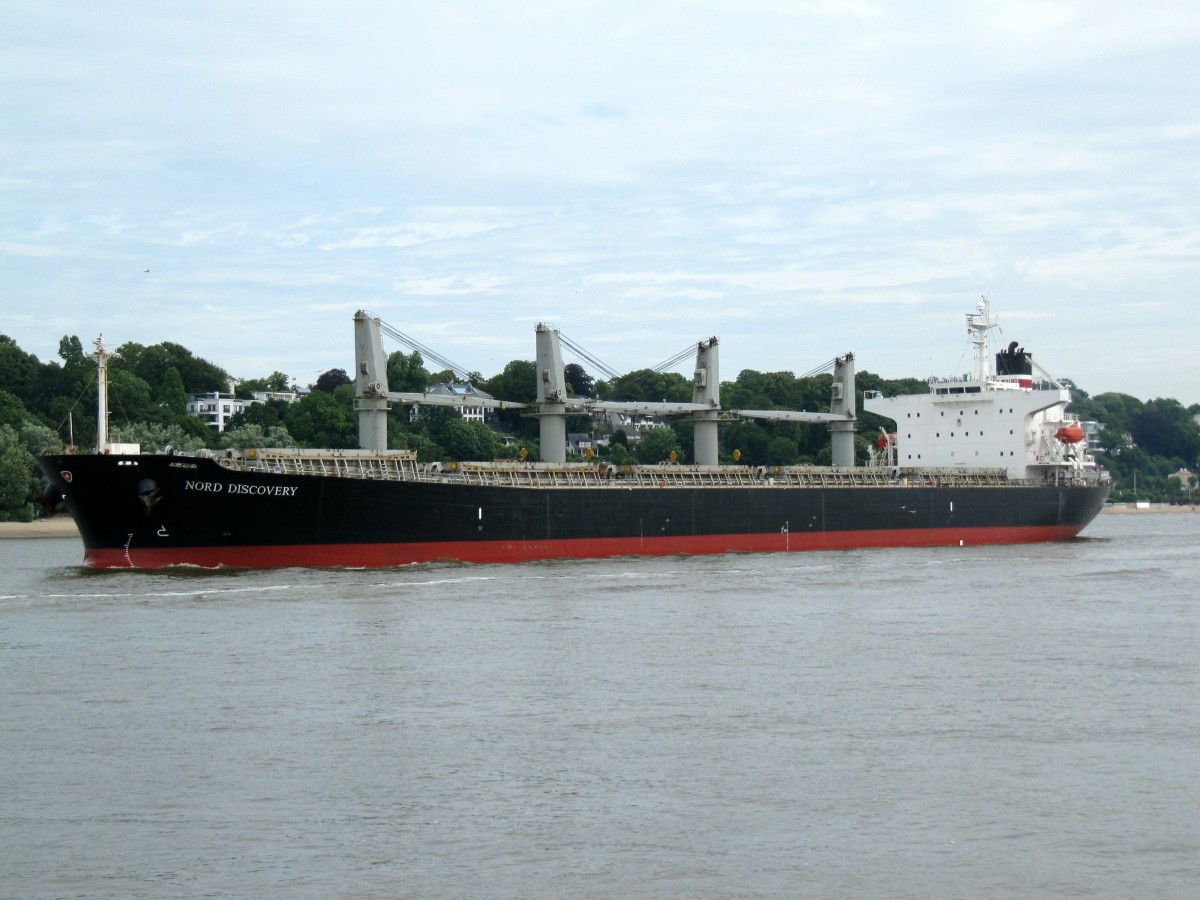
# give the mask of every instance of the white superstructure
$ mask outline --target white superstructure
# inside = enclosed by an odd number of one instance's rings
[[[1012,343],[997,355],[997,366],[993,369],[987,333],[998,325],[986,297],[967,318],[968,333],[975,350],[977,367],[974,377],[931,380],[929,394],[884,397],[880,392],[869,392],[864,399],[865,410],[895,421],[895,430],[883,441],[881,464],[907,468],[1003,468],[1010,479],[1042,480],[1046,478],[1079,476],[1096,467],[1064,411],[1071,399],[1069,390],[1042,372],[1035,381],[1032,356]]]

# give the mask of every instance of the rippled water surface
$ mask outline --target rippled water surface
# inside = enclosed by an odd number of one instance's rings
[[[244,896],[552,897],[1037,896],[1192,897],[1200,880],[1199,515],[1102,515],[1077,542],[1050,545],[560,562],[507,566],[416,566],[389,570],[129,573],[84,571],[77,539],[0,540],[0,896]]]

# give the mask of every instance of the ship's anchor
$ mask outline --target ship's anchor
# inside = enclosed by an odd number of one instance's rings
[[[144,506],[144,513],[149,516],[153,507],[162,499],[161,487],[153,479],[142,479],[138,484],[138,497]]]

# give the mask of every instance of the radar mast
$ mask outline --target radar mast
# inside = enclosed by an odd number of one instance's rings
[[[108,447],[108,389],[107,366],[110,355],[106,348],[101,335],[92,341],[96,351],[89,357],[97,362],[98,370],[98,399],[97,422],[97,453],[104,453]]]
[[[977,366],[977,378],[980,384],[986,384],[993,376],[992,362],[989,354],[987,332],[998,326],[998,320],[990,314],[990,299],[984,294],[977,305],[975,313],[966,314],[968,333],[974,348]]]

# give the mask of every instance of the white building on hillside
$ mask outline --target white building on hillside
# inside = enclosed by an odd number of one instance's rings
[[[271,401],[295,402],[308,392],[300,389],[281,392],[261,391],[253,392],[252,399],[237,398],[233,393],[221,392],[188,394],[187,412],[200,418],[210,427],[219,432],[223,432],[230,418],[253,404]]]
[[[443,382],[430,386],[427,392],[432,394],[458,396],[466,398],[463,407],[458,407],[464,420],[485,423],[489,418],[487,406],[470,404],[470,398],[494,399],[491,395],[470,384],[447,383]]]
[[[219,392],[188,394],[187,413],[198,417],[210,427],[219,432],[224,432],[227,420],[244,409],[254,401],[240,399],[231,393]]]

